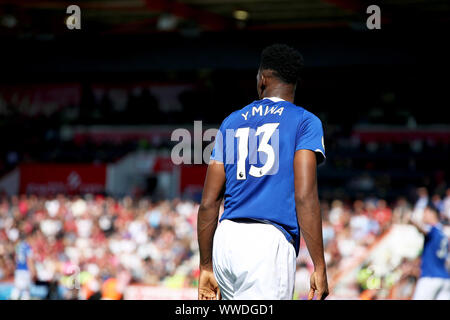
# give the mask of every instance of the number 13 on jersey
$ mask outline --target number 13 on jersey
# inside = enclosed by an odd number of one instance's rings
[[[278,159],[276,159],[276,155],[273,147],[274,141],[270,145],[269,142],[270,138],[271,138],[279,125],[279,123],[267,123],[257,128],[255,135],[255,137],[262,135],[257,151],[265,154],[267,158],[263,166],[259,167],[251,165],[249,171],[250,175],[258,178],[268,174]],[[251,131],[249,127],[237,129],[235,136],[238,140],[237,180],[243,180],[247,179],[246,166],[245,167],[246,161],[249,155],[249,136]],[[278,147],[278,140],[277,145]]]

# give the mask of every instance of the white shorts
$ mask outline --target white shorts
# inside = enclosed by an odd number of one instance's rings
[[[29,271],[27,270],[16,270],[14,274],[14,283],[15,287],[19,290],[29,290],[31,285],[31,276]]]
[[[288,300],[293,298],[296,264],[296,253],[293,245],[288,242],[282,232],[271,224],[239,222],[224,219],[219,225],[214,235],[213,250],[213,268],[215,276],[221,291],[222,299],[228,300],[232,299],[241,300]]]
[[[413,300],[450,300],[450,279],[441,278],[425,277],[421,277],[418,281],[414,293]]]

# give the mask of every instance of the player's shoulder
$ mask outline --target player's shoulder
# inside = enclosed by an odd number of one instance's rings
[[[440,238],[443,233],[439,226],[440,225],[430,225],[428,224],[424,226],[424,228],[426,232],[426,238],[429,239],[436,239]]]
[[[29,243],[25,242],[20,242],[19,244],[19,248],[25,251],[31,249],[31,245],[30,247]]]
[[[286,109],[290,114],[295,114],[299,116],[302,121],[306,120],[313,121],[320,121],[320,118],[312,112],[310,111],[308,107],[304,107],[304,106],[292,103],[284,100],[279,102],[280,107],[282,107]]]
[[[439,236],[443,236],[445,235],[444,232],[442,224],[439,223],[431,226],[431,231],[435,234]]]
[[[239,112],[241,112],[245,107],[244,108],[236,110],[229,114],[222,122],[223,126],[225,126],[231,122],[239,116]]]
[[[317,115],[310,111],[302,107],[298,107],[302,109],[302,121],[313,122],[322,124],[320,119]]]
[[[322,122],[320,118],[306,107],[301,106],[293,104],[288,102],[289,103],[283,104],[288,107],[289,114],[288,115],[289,118],[297,123],[299,127],[309,127],[318,128],[322,127]]]

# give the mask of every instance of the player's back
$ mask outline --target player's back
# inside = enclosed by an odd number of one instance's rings
[[[19,270],[28,270],[29,268],[27,261],[28,258],[31,254],[31,248],[28,243],[24,241],[20,241],[16,246],[16,251],[15,249],[16,257],[15,255],[16,265],[16,269]]]
[[[441,225],[432,226],[429,232],[425,237],[424,249],[423,251],[421,269],[421,277],[432,277],[445,278],[449,279],[450,277],[449,273],[446,268],[446,261],[448,253],[448,239],[444,233],[443,233]]]
[[[294,155],[297,150],[304,149],[311,150],[319,154],[319,161],[323,160],[324,156],[323,131],[321,122],[316,116],[306,110],[291,103],[277,98],[266,98],[254,102],[233,113],[222,122],[211,159],[217,160],[224,163],[226,177],[225,202],[225,210],[221,219],[252,219],[270,223],[278,227],[294,245],[298,252],[299,232],[295,207],[294,190],[294,174],[293,167]]]

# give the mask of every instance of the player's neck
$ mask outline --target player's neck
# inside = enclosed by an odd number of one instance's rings
[[[285,88],[280,87],[277,87],[273,88],[264,90],[262,98],[276,97],[292,103],[294,102],[294,98],[295,94],[294,94],[293,90],[288,90]]]

